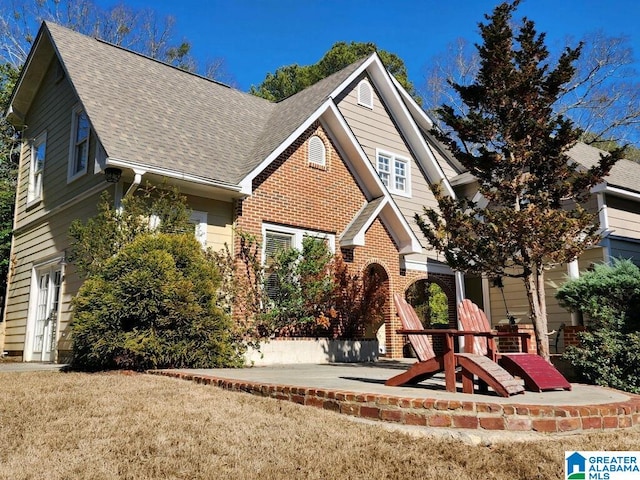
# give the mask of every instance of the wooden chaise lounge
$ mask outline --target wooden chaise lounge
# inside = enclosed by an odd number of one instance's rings
[[[538,355],[530,352],[529,347],[529,342],[522,336],[522,353],[498,353],[495,342],[495,337],[517,335],[521,336],[525,334],[508,334],[495,333],[491,335],[474,337],[472,351],[476,354],[488,356],[512,374],[522,378],[527,390],[539,392],[558,389],[571,390],[571,385],[555,367]],[[490,326],[484,311],[471,301],[465,298],[458,306],[458,315],[460,324],[463,330],[468,330],[487,333],[491,332]]]
[[[485,355],[479,355],[471,352],[459,353],[454,353],[454,338],[461,336],[467,337],[466,343],[470,346],[475,335],[486,336],[481,332],[460,331],[455,329],[424,329],[414,310],[400,294],[394,294],[394,303],[403,328],[396,333],[407,335],[408,339],[416,354],[418,361],[406,371],[387,380],[385,384],[389,386],[398,386],[406,384],[414,384],[424,380],[444,370],[445,376],[446,391],[456,392],[456,366],[462,369],[463,393],[474,393],[474,376],[478,377],[481,386],[488,385],[499,395],[505,397],[524,392],[523,385],[504,369]],[[445,349],[443,355],[436,355],[428,336],[440,336],[444,338]]]

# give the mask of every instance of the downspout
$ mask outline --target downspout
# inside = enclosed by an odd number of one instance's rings
[[[567,274],[569,279],[577,279],[580,277],[579,268],[579,264],[576,258],[567,264]],[[571,312],[571,325],[574,326],[580,325],[580,312]],[[557,352],[557,344],[556,346],[556,354]]]
[[[141,183],[142,177],[146,172],[147,171],[134,169],[134,179],[124,196],[124,198],[127,198],[135,192]]]
[[[609,231],[609,227],[607,205],[605,194],[602,192],[598,192],[597,195],[598,208],[599,212],[600,230],[605,234],[601,241],[601,244],[603,248],[603,263],[609,264],[610,260],[610,240],[608,236]]]
[[[67,257],[66,250],[64,250],[63,254],[58,263],[60,267],[60,282],[58,294],[58,306],[56,314],[56,321],[55,330],[53,334],[54,344],[52,347],[53,353],[53,363],[58,363],[60,359],[59,354],[59,349],[58,347],[62,332],[61,333],[60,327],[62,315],[63,300],[65,291],[66,279],[66,268],[67,264],[66,255]]]

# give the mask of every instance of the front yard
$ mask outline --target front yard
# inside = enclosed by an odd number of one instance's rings
[[[29,478],[64,479],[100,479],[123,478],[137,479],[196,478],[272,479],[353,478],[397,479],[416,478],[442,479],[513,478],[545,479],[564,478],[564,450],[636,450],[640,442],[640,430],[636,428],[619,432],[568,436],[535,442],[498,443],[491,446],[473,446],[457,441],[410,435],[352,421],[335,413],[265,398],[223,391],[216,388],[168,378],[141,374],[106,373],[96,374],[42,372],[38,373],[0,373],[0,478],[16,480]]]

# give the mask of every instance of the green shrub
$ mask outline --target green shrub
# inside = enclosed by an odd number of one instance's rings
[[[119,251],[125,245],[131,242],[140,235],[151,232],[162,233],[184,233],[193,232],[193,226],[190,221],[191,212],[187,206],[186,199],[177,189],[166,186],[156,186],[147,184],[138,189],[135,194],[122,199],[122,209],[116,209],[105,191],[102,196],[98,208],[98,214],[84,223],[76,219],[71,225],[68,233],[72,240],[69,257],[82,277],[87,278],[100,270],[105,262]]]
[[[85,282],[73,302],[74,312],[72,326],[72,367],[84,370],[98,370],[116,368],[140,370],[152,368],[205,368],[241,365],[241,349],[232,340],[230,319],[216,304],[220,279],[216,267],[192,234],[143,233],[134,239],[102,264]]]
[[[323,240],[312,237],[304,237],[301,251],[291,248],[279,249],[269,260],[269,266],[264,276],[265,288],[268,295],[267,310],[263,318],[263,325],[266,332],[278,335],[303,336],[326,335],[327,324],[322,322],[331,306],[331,297],[334,287],[331,272],[332,255]]]
[[[571,363],[582,378],[592,383],[636,393],[640,393],[640,269],[629,260],[614,261],[613,266],[603,265],[596,265],[592,271],[584,273],[580,278],[570,281],[561,286],[556,295],[561,304],[572,311],[579,311],[583,313],[587,330],[579,334],[579,346],[568,346],[564,355]]]
[[[363,338],[375,326],[384,321],[384,305],[388,296],[388,291],[380,273],[370,267],[365,273],[352,273],[340,254],[333,255],[324,240],[311,237],[304,237],[301,250],[286,248],[274,251],[264,265],[261,260],[262,246],[255,236],[242,232],[236,232],[240,241],[240,247],[236,255],[232,255],[228,250],[214,254],[223,273],[225,298],[223,303],[234,306],[234,322],[240,338],[254,344],[257,339],[274,336],[281,337],[301,336],[312,337],[328,337],[344,339]]]

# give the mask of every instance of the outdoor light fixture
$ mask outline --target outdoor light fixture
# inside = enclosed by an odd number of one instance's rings
[[[109,167],[104,170],[105,178],[108,183],[118,183],[120,180],[122,172],[122,170],[118,168]]]

